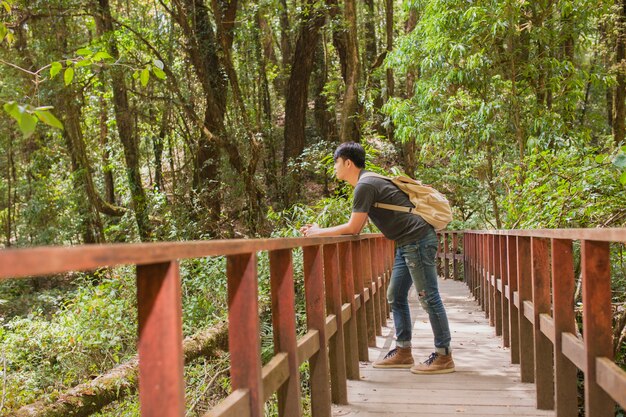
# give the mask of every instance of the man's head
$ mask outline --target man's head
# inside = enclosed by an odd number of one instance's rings
[[[365,151],[360,144],[353,142],[346,142],[339,145],[334,154],[335,168],[335,174],[337,179],[347,181],[354,186],[358,180],[358,174],[365,166]]]

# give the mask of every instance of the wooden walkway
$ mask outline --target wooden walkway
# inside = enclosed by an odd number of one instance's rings
[[[447,416],[489,417],[496,416],[555,416],[554,411],[536,410],[535,384],[521,383],[519,375],[519,365],[510,364],[510,350],[502,347],[502,339],[495,335],[495,329],[490,327],[484,313],[470,295],[465,283],[449,280],[440,280],[440,290],[448,313],[452,336],[452,346],[456,369],[456,373],[440,375],[415,375],[406,370],[374,369],[370,363],[361,362],[361,381],[348,381],[349,406],[333,406],[333,416],[384,417]],[[414,321],[413,340],[413,355],[418,362],[426,359],[433,349],[433,338],[426,314],[419,306],[412,289],[411,300],[411,314]],[[377,347],[370,349],[370,360],[381,359],[393,344],[394,332],[392,320],[388,320],[387,327],[383,327],[382,337],[377,337]]]

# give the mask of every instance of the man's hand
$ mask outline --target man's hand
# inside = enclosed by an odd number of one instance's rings
[[[300,228],[300,233],[307,237],[314,236],[320,233],[320,228],[318,224],[314,223],[315,224],[307,224],[304,226]]]

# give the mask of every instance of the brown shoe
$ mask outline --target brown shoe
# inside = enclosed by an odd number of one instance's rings
[[[397,347],[389,351],[382,360],[373,363],[373,368],[410,368],[413,366],[414,362],[411,351],[411,347]]]
[[[438,374],[451,373],[455,371],[455,365],[451,353],[445,355],[435,352],[430,355],[428,359],[422,363],[420,363],[411,368],[411,372],[415,374]]]

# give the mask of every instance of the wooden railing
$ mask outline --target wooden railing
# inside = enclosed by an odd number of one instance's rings
[[[263,405],[276,391],[280,416],[296,417],[301,415],[300,364],[309,360],[312,416],[331,417],[331,403],[347,404],[347,379],[359,379],[359,360],[368,361],[368,345],[373,347],[389,312],[385,294],[393,263],[393,243],[378,235],[364,235],[360,237],[308,238],[85,246],[66,248],[38,248],[0,251],[0,280],[90,270],[121,265],[136,264],[138,317],[139,391],[142,416],[183,416],[185,412],[182,337],[182,304],[178,260],[212,256],[227,256],[229,349],[232,394],[205,415],[214,416],[259,417],[263,415]],[[261,362],[257,270],[258,251],[269,251],[272,318],[275,354],[264,367]],[[292,251],[296,247],[303,249],[307,333],[297,340]]]
[[[504,347],[510,347],[512,363],[520,364],[522,382],[535,382],[537,392],[537,409],[555,409],[557,416],[577,416],[577,368],[584,373],[584,403],[586,416],[615,416],[615,402],[626,409],[626,371],[618,367],[613,360],[611,275],[610,244],[626,244],[626,229],[558,229],[554,230],[469,231],[450,234],[455,242],[462,236],[463,258],[466,283],[487,316],[497,335],[501,335]],[[574,244],[580,247],[580,268],[582,279],[583,331],[581,339],[577,332],[574,301],[576,287],[575,262],[577,255]],[[446,253],[451,250],[446,243]]]

